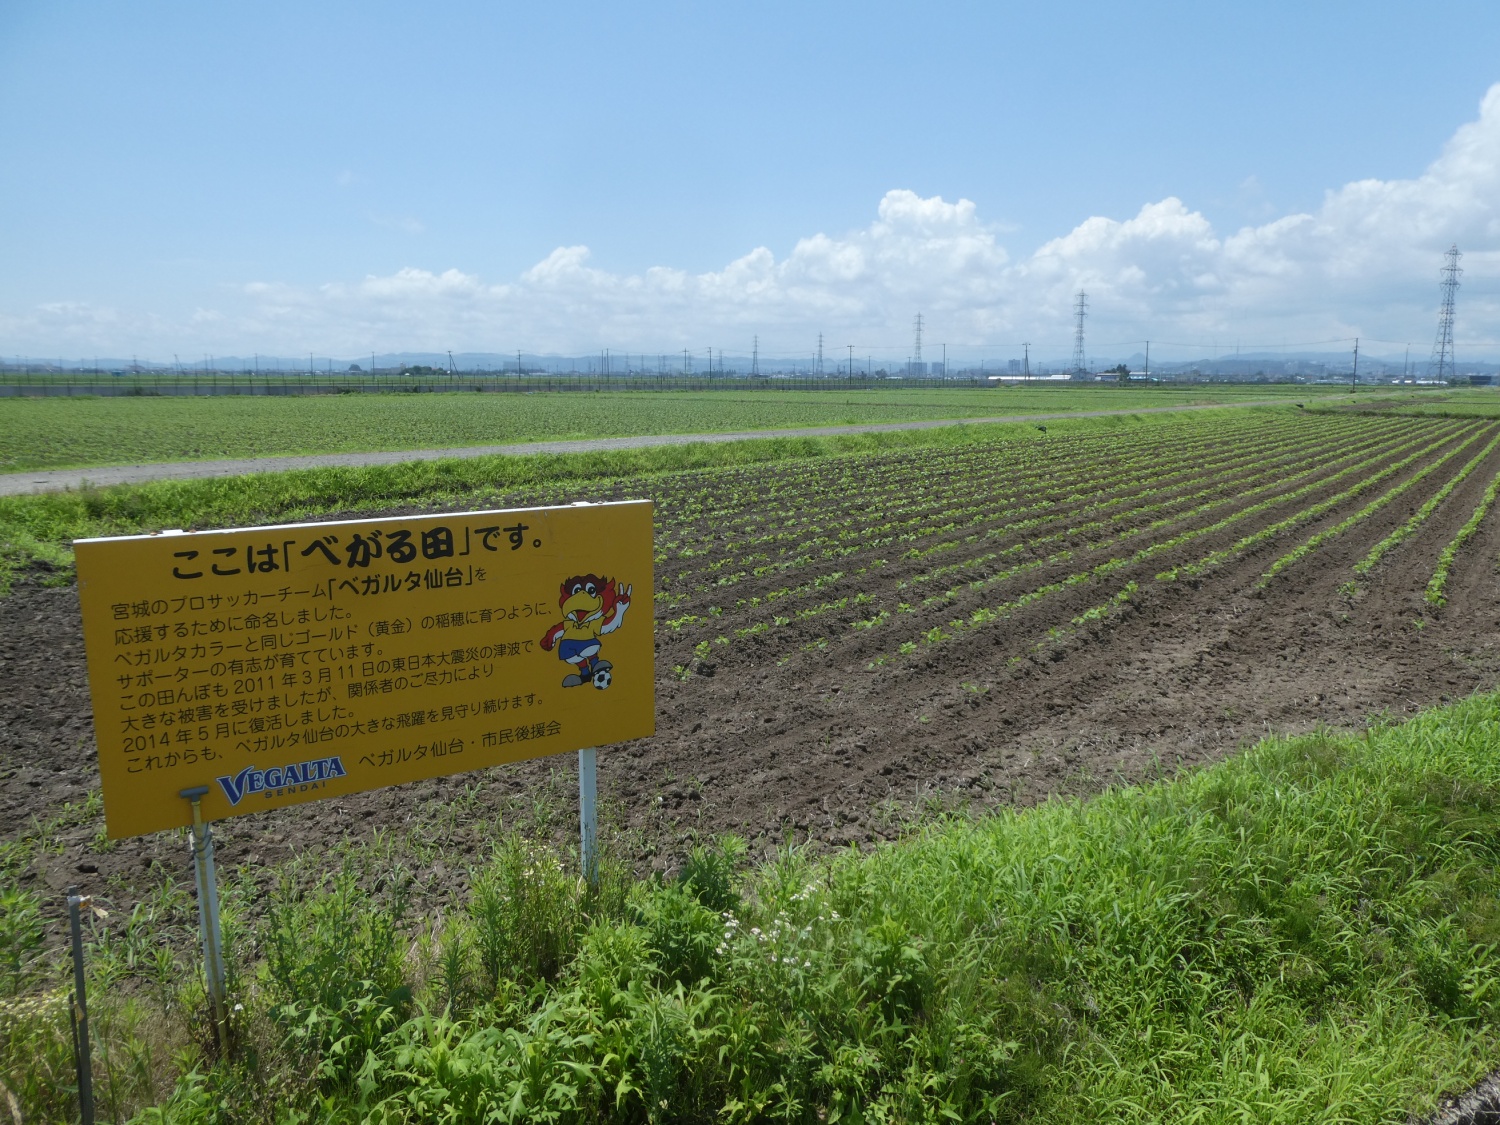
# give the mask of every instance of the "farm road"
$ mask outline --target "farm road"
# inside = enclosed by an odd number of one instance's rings
[[[64,491],[89,486],[102,487],[170,479],[198,479],[327,467],[362,467],[420,461],[499,455],[565,454],[703,443],[716,443],[773,438],[835,436],[841,434],[933,429],[947,426],[1029,422],[1120,415],[1168,413],[1272,405],[1286,400],[1244,402],[1018,415],[737,432],[634,436],[534,442],[452,448],[267,457],[53,470],[0,474],[0,496]]]

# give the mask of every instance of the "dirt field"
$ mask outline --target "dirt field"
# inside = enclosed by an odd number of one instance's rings
[[[1355,594],[1345,590],[1353,565],[1487,445],[1495,431],[1452,420],[1351,420],[1352,434],[1394,466],[1396,440],[1419,439],[1434,446],[1370,490],[1235,555],[1199,580],[1158,581],[1160,571],[1232,545],[1287,514],[1275,507],[1110,574],[1109,580],[1081,581],[947,641],[896,654],[891,637],[854,624],[906,595],[935,559],[974,557],[976,535],[940,529],[916,542],[954,548],[945,555],[908,558],[889,547],[854,548],[837,564],[846,588],[875,590],[874,603],[782,622],[724,644],[730,613],[721,589],[695,583],[704,573],[703,551],[668,553],[658,565],[658,736],[600,754],[600,785],[631,825],[638,868],[670,868],[692,832],[739,831],[764,852],[788,838],[822,849],[894,836],[904,810],[934,802],[976,807],[1032,803],[1057,793],[1080,794],[1219,758],[1269,733],[1356,726],[1381,713],[1397,716],[1500,683],[1500,610],[1495,569],[1500,533],[1493,513],[1457,557],[1442,611],[1421,600],[1439,552],[1470,514],[1500,467],[1500,448],[1488,453],[1416,534],[1391,552]],[[0,838],[10,838],[98,788],[76,590],[24,584],[0,604],[0,741]],[[467,814],[479,819],[547,786],[568,785],[569,759],[546,759],[225,822],[218,830],[224,874],[401,826],[460,797]],[[1361,476],[1332,477],[1335,463],[1308,419],[1289,445],[1275,429],[1236,431],[1246,450],[1238,460],[1207,423],[1176,476],[1165,459],[1151,502],[1207,494],[1219,514],[1247,506],[1252,482],[1313,473],[1302,506],[1335,496]],[[659,502],[659,543],[727,543],[734,535],[727,496],[776,510],[786,522],[839,505],[779,478],[803,470],[782,466],[674,476],[648,486]],[[126,906],[165,877],[189,874],[185,844],[169,834],[92,847],[97,820],[82,818],[58,831],[63,844],[23,874],[30,887],[58,892],[73,882]],[[1002,464],[992,480],[930,452],[871,456],[848,468],[852,478],[896,482],[912,471],[978,504],[1024,470]],[[1441,467],[1258,590],[1255,582],[1276,557],[1447,455]],[[1119,546],[1091,547],[1062,522],[1073,557],[1050,564],[1029,530],[991,535],[1021,558],[1042,561],[1014,589],[1042,589]],[[770,545],[765,577],[748,576],[734,588],[737,601],[767,597],[788,581],[775,564],[802,548]],[[1088,470],[1077,451],[1059,450],[1025,462],[1041,481]],[[954,615],[949,604],[910,610],[901,636],[919,638]],[[462,879],[466,854],[439,865],[432,891]],[[1131,579],[1138,587],[1103,617],[1082,617]],[[1225,464],[1207,481],[1192,469],[1217,455]],[[720,507],[702,515],[685,498],[709,496]],[[594,491],[596,497],[642,494],[629,484]],[[1185,514],[1157,537],[1211,517]],[[811,563],[797,577],[832,573],[831,564]],[[1076,490],[1054,507],[1083,511]],[[972,575],[1002,570],[998,562],[971,567]],[[851,496],[848,519],[869,508]]]

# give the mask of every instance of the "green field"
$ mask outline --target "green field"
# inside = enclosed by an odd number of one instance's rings
[[[1161,387],[1059,386],[998,389],[702,392],[566,392],[511,394],[332,395],[300,397],[236,397],[0,398],[0,471],[319,453],[403,450],[632,435],[698,433],[964,418],[1014,414],[1133,409],[1201,403],[1337,397],[1339,389],[1278,386]]]
[[[177,528],[196,529],[281,522],[343,512],[376,511],[403,504],[493,506],[538,501],[544,491],[562,500],[587,486],[612,479],[629,479],[642,488],[655,474],[759,464],[910,448],[945,448],[1007,441],[1024,443],[1086,434],[1177,430],[1205,423],[1203,412],[1068,418],[1048,423],[1046,435],[1027,422],[808,437],[787,437],[519,457],[494,455],[360,467],[331,467],[0,497],[0,595],[7,591],[15,573],[40,564],[44,582],[71,582],[72,539]],[[1290,406],[1250,407],[1232,412],[1235,417],[1291,414]]]
[[[1387,404],[1381,402],[1376,408],[1407,414],[1458,417],[1491,418],[1500,417],[1500,389],[1478,388],[1470,390],[1457,390],[1435,394],[1423,393],[1415,403],[1403,396]]]

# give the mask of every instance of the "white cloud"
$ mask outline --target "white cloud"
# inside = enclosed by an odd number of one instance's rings
[[[976,204],[892,189],[880,200],[873,221],[851,232],[805,236],[782,258],[759,246],[718,270],[699,274],[664,266],[626,274],[595,268],[586,245],[561,246],[511,281],[488,280],[472,272],[415,268],[307,289],[263,281],[238,286],[230,300],[216,294],[215,311],[136,317],[86,305],[47,305],[0,319],[0,338],[33,341],[39,350],[116,348],[306,351],[356,355],[371,348],[588,352],[600,347],[655,352],[716,345],[743,352],[757,333],[765,350],[807,350],[821,330],[832,344],[852,340],[904,349],[914,313],[926,313],[930,338],[967,343],[1030,341],[1064,355],[1074,292],[1085,287],[1091,296],[1093,338],[1294,341],[1354,335],[1427,344],[1433,329],[1441,251],[1458,242],[1469,280],[1493,277],[1500,268],[1500,95],[1499,84],[1483,98],[1478,118],[1458,129],[1424,173],[1410,180],[1359,180],[1329,192],[1315,212],[1285,215],[1234,231],[1218,231],[1203,213],[1172,197],[1146,204],[1128,219],[1093,217],[1019,258],[1002,245],[1003,228],[980,217]],[[1487,328],[1499,310],[1480,284],[1459,299],[1460,348],[1500,350]],[[370,217],[420,233],[420,221]],[[1240,189],[1268,207],[1253,177]]]

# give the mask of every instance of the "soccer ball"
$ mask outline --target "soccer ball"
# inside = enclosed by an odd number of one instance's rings
[[[592,683],[595,688],[601,690],[607,689],[611,685],[612,679],[611,671],[608,669],[601,669],[594,672],[592,676]]]

